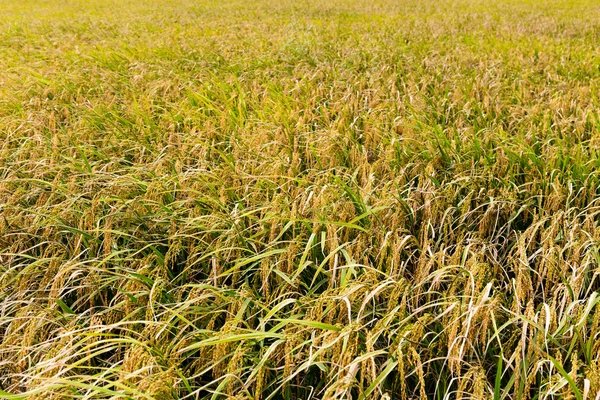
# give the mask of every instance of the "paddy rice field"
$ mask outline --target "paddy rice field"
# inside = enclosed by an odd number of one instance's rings
[[[600,3],[589,0],[357,0],[234,0],[225,2],[206,0],[0,0],[0,399],[222,399],[253,400],[600,399]]]

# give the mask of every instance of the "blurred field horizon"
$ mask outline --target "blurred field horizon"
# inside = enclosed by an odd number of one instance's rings
[[[0,1],[0,399],[222,399],[283,400],[302,399],[520,399],[600,400],[600,283],[600,121],[598,88],[600,81],[600,3],[589,0],[473,0],[277,1],[107,0]]]

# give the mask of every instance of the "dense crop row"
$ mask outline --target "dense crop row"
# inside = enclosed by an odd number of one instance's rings
[[[215,3],[188,1],[0,1],[0,397],[50,399],[82,398],[181,399],[593,399],[600,390],[600,280],[600,120],[598,90],[600,79],[600,7],[592,1],[423,1],[330,2],[262,1]]]

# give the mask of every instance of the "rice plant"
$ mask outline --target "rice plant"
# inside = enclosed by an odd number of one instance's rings
[[[281,400],[304,399],[491,399],[495,400],[600,399],[600,51],[600,4],[591,0],[439,0],[309,1],[115,0],[0,0],[0,399],[224,399]]]

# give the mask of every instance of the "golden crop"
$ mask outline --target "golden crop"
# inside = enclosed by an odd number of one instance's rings
[[[591,0],[431,0],[317,1],[67,0],[0,0],[0,398],[15,399],[438,399],[600,399],[600,383],[600,245],[600,51],[600,4]]]

